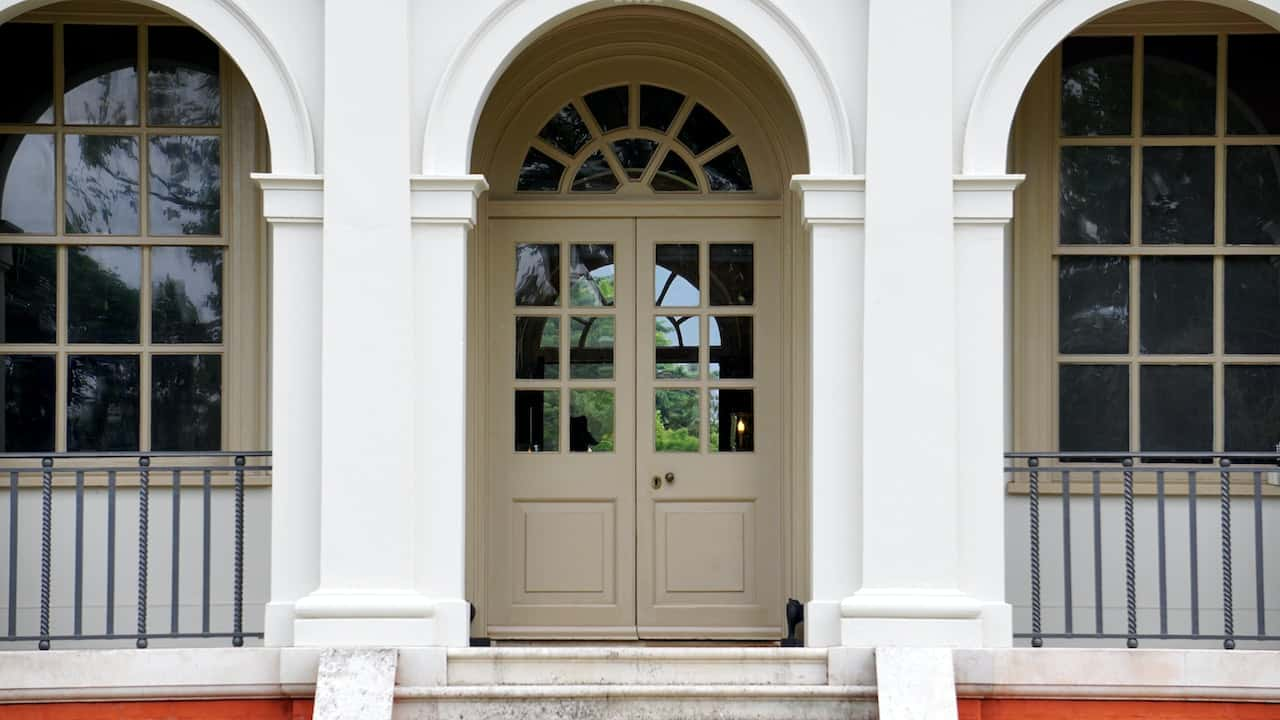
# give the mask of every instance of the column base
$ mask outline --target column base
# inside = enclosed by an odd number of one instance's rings
[[[805,607],[805,619],[803,625],[805,645],[812,648],[836,647],[841,645],[841,601],[809,601]]]
[[[466,647],[469,641],[469,604],[464,600],[432,598],[415,592],[395,590],[351,592],[319,590],[298,601],[294,607],[295,618],[292,629],[293,645],[299,647],[394,647],[439,646]]]
[[[293,602],[272,601],[267,603],[264,612],[264,646],[271,647],[288,647],[294,644],[293,640],[294,626],[296,617]]]
[[[987,636],[983,620],[984,603],[957,591],[918,589],[865,589],[841,601],[841,645],[855,647],[881,647],[886,646],[976,648],[984,647]]]

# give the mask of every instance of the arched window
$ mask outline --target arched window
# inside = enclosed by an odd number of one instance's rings
[[[656,193],[750,192],[753,188],[747,160],[733,133],[708,106],[678,91],[648,84],[610,86],[569,101],[545,123],[530,145],[520,169],[516,190],[522,193],[612,193],[626,183],[638,183]]]

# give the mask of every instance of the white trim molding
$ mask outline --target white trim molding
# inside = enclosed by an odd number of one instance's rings
[[[270,224],[315,223],[321,222],[323,218],[323,177],[316,175],[290,175],[274,173],[254,173],[249,176],[258,184],[263,194],[263,216]]]
[[[1017,174],[1006,175],[955,175],[954,180],[954,216],[957,225],[984,225],[991,224],[1004,225],[1013,218],[1013,195],[1015,190],[1025,179],[1025,175]]]
[[[866,203],[865,198],[866,184],[865,177],[860,175],[826,176],[809,174],[793,176],[790,188],[801,195],[802,207],[802,218],[806,226],[825,224],[853,224],[860,225],[865,221]]]
[[[410,178],[410,206],[412,222],[434,224],[440,223],[453,224],[463,224],[472,229],[477,221],[477,202],[480,196],[490,188],[484,175],[470,174],[459,176],[414,176]]]

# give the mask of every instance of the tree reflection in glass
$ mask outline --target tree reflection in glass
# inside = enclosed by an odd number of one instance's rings
[[[70,342],[107,343],[138,343],[139,333],[141,274],[141,250],[136,247],[95,246],[68,248],[68,322]]]
[[[64,76],[65,80],[64,105],[67,124],[80,125],[138,125],[137,27],[131,26],[66,25],[64,31]]]
[[[222,305],[223,249],[216,247],[155,247],[151,251],[152,314],[152,341],[159,343],[216,343],[222,341]]]
[[[67,233],[134,235],[139,234],[139,157],[138,138],[129,136],[85,135],[69,135],[65,137],[66,168],[65,227]]]
[[[598,307],[613,306],[615,299],[615,270],[613,256],[614,248],[612,244],[571,244],[571,264],[569,269],[570,283],[570,304],[575,307]]]
[[[660,452],[699,452],[699,429],[700,415],[698,389],[660,389],[655,391],[655,412],[654,429],[655,451]]]
[[[221,355],[156,355],[152,357],[151,407],[152,449],[160,451],[212,451],[221,449]]]
[[[690,316],[660,316],[655,319],[655,377],[659,379],[695,379],[699,377],[699,315]]]
[[[55,227],[54,213],[56,202],[55,136],[32,134],[0,134],[0,233],[53,234]]]
[[[570,352],[570,378],[575,379],[608,379],[614,377],[614,366],[615,322],[613,317],[576,317],[571,317],[569,332]]]
[[[220,53],[218,47],[198,30],[187,27],[157,27],[148,28],[149,61],[147,74],[148,100],[148,122],[154,125],[185,126],[217,126],[220,121],[221,102],[219,64]]]
[[[97,356],[71,355],[68,360],[67,435],[67,450],[72,452],[83,451],[134,451],[138,450],[139,414],[139,358],[135,356]]]
[[[155,235],[218,235],[220,231],[221,187],[220,139],[216,137],[188,136],[162,136],[151,138],[149,145],[149,212],[150,232]]]

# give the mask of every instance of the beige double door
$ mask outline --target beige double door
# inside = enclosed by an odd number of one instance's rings
[[[779,220],[773,219],[609,219],[492,219],[490,226],[487,368],[486,457],[488,497],[484,538],[487,633],[496,638],[660,639],[665,638],[752,639],[781,637],[783,625],[781,508],[782,444]]]

